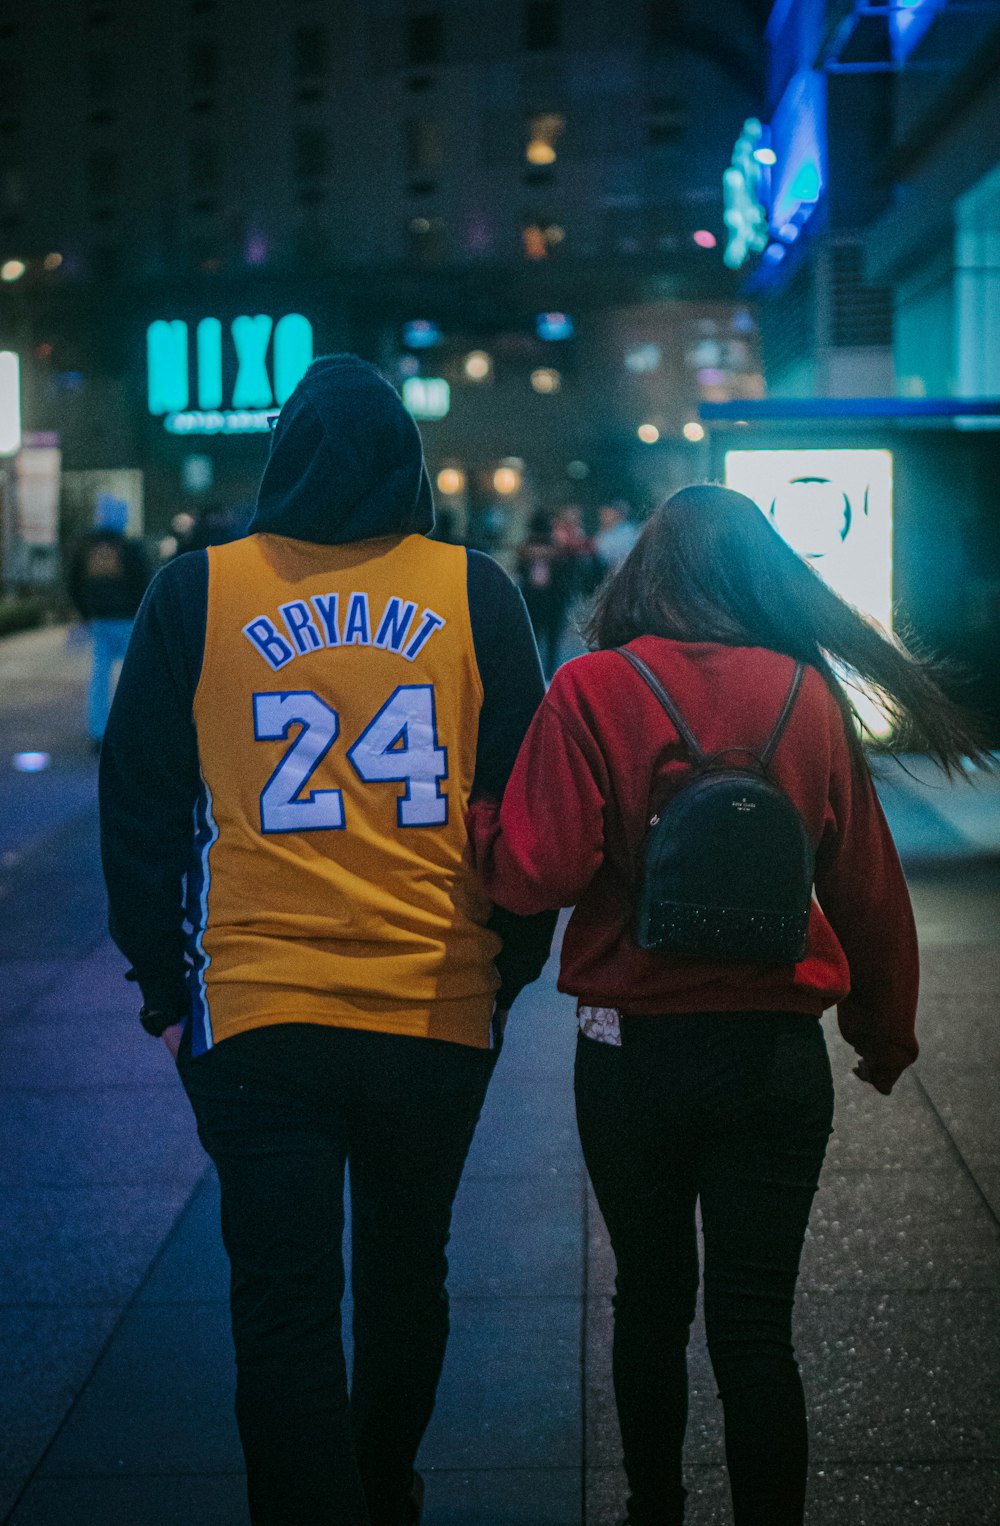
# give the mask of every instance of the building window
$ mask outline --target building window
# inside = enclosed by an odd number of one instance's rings
[[[330,59],[329,36],[327,29],[319,25],[305,25],[297,28],[294,34],[293,45],[294,71],[296,78],[301,81],[313,81],[325,77],[328,72]]]
[[[618,207],[606,210],[601,217],[603,228],[605,249],[611,253],[618,255],[634,255],[643,252],[645,229],[643,211],[637,207]]]
[[[433,189],[434,180],[443,162],[443,136],[440,120],[416,117],[406,122],[406,169],[411,181],[410,190]]]
[[[523,13],[523,47],[530,51],[544,51],[556,49],[560,46],[562,11],[561,0],[526,0]]]
[[[296,256],[302,266],[318,268],[324,265],[329,259],[331,251],[331,238],[327,230],[318,222],[310,220],[295,230],[294,239]]]
[[[93,279],[99,282],[111,282],[118,278],[121,268],[121,257],[120,250],[114,245],[103,244],[95,247],[92,251],[90,257],[90,266]]]
[[[23,171],[16,167],[9,167],[0,172],[0,208],[6,214],[15,214],[22,208],[24,200],[24,182]]]
[[[220,55],[218,45],[214,40],[201,38],[193,40],[190,44],[188,54],[189,79],[191,92],[196,101],[213,98],[218,88]]]
[[[18,63],[10,59],[0,61],[0,129],[6,133],[15,131],[21,126],[21,111],[23,99],[24,76],[23,67]]]
[[[650,48],[657,52],[669,52],[676,49],[679,34],[683,25],[682,0],[646,0],[646,32]]]
[[[406,24],[406,65],[412,68],[425,68],[443,64],[445,60],[444,18],[442,11],[429,11],[408,18]]]
[[[220,162],[217,144],[214,140],[206,138],[193,139],[189,146],[189,187],[193,200],[194,211],[209,212],[215,209],[215,196],[218,191],[220,182]]]
[[[533,216],[525,219],[521,229],[522,251],[526,259],[535,261],[547,259],[563,245],[565,240],[565,229],[559,222],[551,218]]]
[[[407,225],[409,257],[415,263],[423,266],[440,264],[444,261],[447,251],[447,227],[443,219],[418,216],[410,220]]]
[[[682,144],[689,122],[689,113],[683,102],[671,97],[654,97],[650,102],[647,117],[647,130],[649,147],[676,147]]]
[[[329,146],[325,131],[320,128],[302,128],[296,131],[294,141],[294,157],[296,178],[300,180],[308,180],[326,175],[329,167]]]
[[[86,88],[88,100],[92,107],[106,107],[114,96],[117,84],[117,61],[113,52],[108,48],[88,54],[86,61]]]
[[[92,150],[88,162],[88,191],[94,217],[104,218],[112,215],[112,205],[117,196],[119,188],[119,163],[117,155],[110,149],[102,147]]]
[[[534,167],[548,167],[554,165],[558,156],[558,146],[565,130],[566,122],[565,116],[557,113],[541,113],[532,115],[527,121],[524,157],[528,164]]]

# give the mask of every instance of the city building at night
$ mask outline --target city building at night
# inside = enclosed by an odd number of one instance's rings
[[[760,109],[766,0],[725,0],[712,8],[671,0],[422,3],[304,0],[293,8],[239,0],[177,0],[171,5],[54,0],[29,19],[13,0],[0,0],[0,346],[20,356],[25,431],[59,436],[64,538],[74,533],[102,473],[131,471],[149,531],[163,534],[176,512],[214,499],[248,503],[266,454],[267,411],[278,407],[308,354],[350,348],[381,365],[421,420],[431,470],[457,491],[440,490],[462,521],[528,514],[531,504],[630,496],[643,509],[695,470],[691,430],[700,400],[760,395],[762,385],[752,308],[735,300],[740,277],[726,268],[719,172],[742,121]],[[509,459],[520,461],[518,492],[497,495],[495,475]]]
[[[728,263],[744,275],[744,295],[757,306],[768,400],[707,410],[713,471],[738,486],[754,480],[764,510],[780,507],[785,521],[794,496],[808,532],[823,504],[860,502],[865,512],[841,523],[840,561],[848,575],[870,572],[870,506],[883,491],[872,476],[857,496],[856,470],[866,460],[877,477],[890,458],[891,544],[880,591],[860,602],[883,623],[893,616],[931,648],[950,654],[968,673],[973,695],[988,715],[1000,712],[1000,533],[995,492],[1000,452],[1000,4],[953,5],[941,0],[881,5],[851,0],[776,0],[768,20],[766,109],[744,125],[725,176]],[[857,544],[858,569],[846,568],[850,543]],[[754,450],[762,456],[759,472],[746,465]]]

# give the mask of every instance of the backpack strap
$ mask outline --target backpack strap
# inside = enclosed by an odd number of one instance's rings
[[[694,758],[695,763],[699,765],[705,761],[705,755],[671,696],[659,679],[638,655],[624,647],[619,647],[615,649],[635,670],[645,682],[669,717],[682,740]]]
[[[691,732],[676,704],[660,680],[637,654],[624,647],[617,647],[616,651],[625,658],[646,683],[673,723],[680,737],[688,748],[697,765],[710,761]],[[804,665],[797,661],[789,691],[773,731],[759,756],[747,748],[737,747],[723,749],[711,758],[735,751],[745,752],[756,758],[765,771],[773,756],[795,704],[804,675]]]
[[[804,675],[804,667],[801,662],[797,662],[788,694],[774,729],[760,756],[761,765],[766,769],[770,762],[793,709]]]

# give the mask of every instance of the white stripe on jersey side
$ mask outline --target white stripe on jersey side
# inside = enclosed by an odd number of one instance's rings
[[[205,973],[211,961],[203,946],[203,938],[208,918],[208,897],[210,886],[210,852],[219,835],[219,830],[213,814],[211,792],[202,774],[203,797],[197,803],[204,808],[204,825],[208,834],[201,850],[200,859],[201,884],[200,888],[198,925],[195,931],[194,946],[196,955],[195,976],[199,1001],[197,1014],[202,1030],[205,1048],[192,1052],[203,1053],[215,1046],[205,981]]]

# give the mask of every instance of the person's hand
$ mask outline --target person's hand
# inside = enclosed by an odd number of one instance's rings
[[[872,1086],[883,1095],[890,1095],[892,1087],[887,1088],[876,1081],[867,1061],[861,1058],[854,1068],[853,1073],[859,1080]]]
[[[501,1048],[509,1016],[509,1008],[503,1009],[495,1006],[491,1021],[491,1047],[495,1049]]]
[[[161,1036],[175,1063],[176,1063],[181,1040],[186,1023],[182,1021],[167,1027]]]

